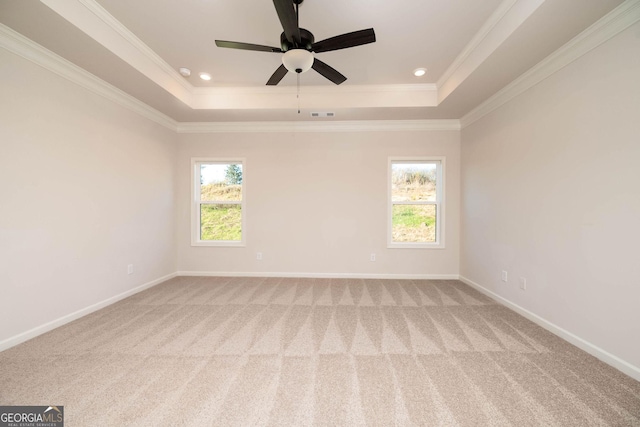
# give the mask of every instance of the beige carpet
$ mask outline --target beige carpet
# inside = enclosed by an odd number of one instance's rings
[[[175,278],[0,354],[0,405],[64,405],[66,426],[247,426],[362,425],[483,426],[488,425],[541,426],[640,425],[640,383],[611,368],[458,281],[423,281],[249,278]]]

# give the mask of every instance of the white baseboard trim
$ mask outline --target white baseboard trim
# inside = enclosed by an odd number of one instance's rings
[[[107,299],[84,308],[19,334],[4,340],[0,342],[0,352],[43,334],[77,319],[115,303],[123,299],[159,284],[176,276],[176,272],[171,274],[161,277]]]
[[[640,382],[640,368],[633,365],[585,340],[526,309],[489,290],[475,282],[461,275],[458,279],[491,298],[502,304],[547,330],[604,362]]]
[[[176,275],[181,276],[225,277],[275,277],[298,278],[343,278],[366,279],[403,279],[426,280],[459,280],[459,274],[380,274],[358,273],[319,273],[297,272],[232,272],[210,271],[178,271]]]

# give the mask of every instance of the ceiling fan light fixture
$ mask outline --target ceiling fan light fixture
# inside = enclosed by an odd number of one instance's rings
[[[276,86],[290,71],[299,74],[312,69],[336,85],[342,84],[347,78],[331,66],[314,57],[314,53],[321,53],[359,46],[375,42],[376,38],[374,29],[370,28],[346,33],[316,42],[313,34],[308,30],[299,26],[299,19],[298,6],[304,0],[272,0],[283,30],[280,36],[280,47],[276,47],[240,42],[221,40],[215,40],[216,46],[226,48],[264,52],[268,52],[282,54],[282,63],[274,72],[266,83],[267,86]]]
[[[419,68],[415,70],[414,71],[414,75],[417,77],[421,77],[425,75],[427,71],[425,68]]]
[[[312,66],[314,62],[314,57],[312,53],[304,49],[291,49],[284,53],[282,57],[282,63],[287,69],[289,71],[297,73],[303,73],[309,70]]]

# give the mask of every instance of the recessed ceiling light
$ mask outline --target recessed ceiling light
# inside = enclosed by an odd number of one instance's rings
[[[187,68],[183,67],[182,67],[180,68],[179,69],[179,73],[184,77],[189,77],[191,74],[191,70]]]
[[[414,69],[414,74],[416,77],[420,77],[425,75],[427,71],[425,68],[419,68],[415,70]]]
[[[199,72],[199,77],[203,80],[209,81],[210,79],[211,81],[211,75],[207,73],[201,72],[200,74]]]

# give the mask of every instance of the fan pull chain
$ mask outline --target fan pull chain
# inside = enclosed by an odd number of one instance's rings
[[[297,113],[300,114],[300,99],[299,95],[300,89],[300,73],[296,73],[297,81],[297,89],[296,93],[297,101]],[[295,5],[296,23],[297,28],[299,33],[299,6],[299,2],[294,1]]]
[[[298,114],[300,114],[300,99],[299,94],[300,90],[300,74],[298,73],[296,74],[297,78],[297,94]]]

